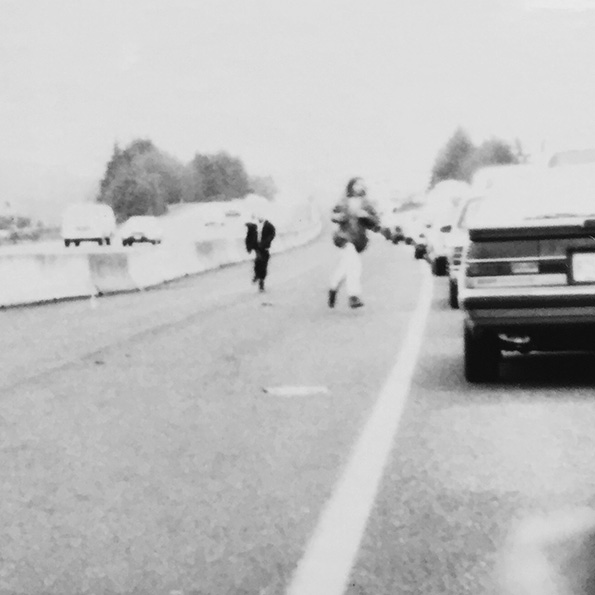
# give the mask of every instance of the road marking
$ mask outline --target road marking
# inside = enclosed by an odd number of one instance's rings
[[[431,306],[433,282],[428,270],[424,267],[424,276],[418,304],[409,324],[407,335],[402,345],[396,362],[390,373],[371,414],[354,448],[349,461],[333,493],[324,508],[317,526],[302,558],[297,567],[287,591],[287,595],[340,595],[344,592],[378,489],[404,407],[420,350],[427,317]]]
[[[278,386],[276,387],[263,388],[263,392],[278,396],[307,396],[315,394],[329,394],[329,388],[322,386]]]

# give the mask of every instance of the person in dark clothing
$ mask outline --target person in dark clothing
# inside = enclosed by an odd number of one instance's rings
[[[260,215],[255,222],[246,223],[247,229],[245,242],[248,253],[255,252],[253,283],[258,282],[260,292],[264,291],[265,287],[265,280],[267,276],[268,268],[268,264],[270,257],[270,248],[276,234],[276,230],[273,224]]]

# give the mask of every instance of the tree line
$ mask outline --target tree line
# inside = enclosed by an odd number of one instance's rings
[[[494,165],[519,164],[526,162],[527,157],[523,152],[520,142],[516,141],[514,145],[495,137],[486,140],[477,146],[472,142],[469,136],[462,128],[458,128],[437,155],[432,169],[429,187],[432,188],[441,181],[449,179],[471,182],[474,172],[484,167]]]
[[[123,149],[116,144],[100,185],[97,201],[111,206],[119,222],[135,215],[161,215],[167,212],[168,207],[175,204],[230,200],[243,197],[250,193],[255,193],[272,200],[277,192],[273,179],[267,176],[249,176],[241,159],[222,152],[211,154],[196,154],[190,162],[185,164],[158,148],[149,139],[136,139]]]

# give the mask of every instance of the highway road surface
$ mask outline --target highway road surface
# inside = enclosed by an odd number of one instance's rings
[[[258,294],[247,263],[181,280],[150,291],[0,311],[2,350],[0,385],[0,594],[60,594],[265,595],[502,594],[501,563],[509,532],[521,518],[571,505],[595,504],[595,367],[587,355],[508,356],[497,385],[467,385],[462,374],[462,314],[447,307],[447,279],[430,277],[426,263],[414,260],[409,246],[395,246],[376,236],[364,256],[365,308],[349,311],[344,294],[333,311],[326,306],[327,282],[337,255],[327,235],[310,245],[272,258],[267,293]]]

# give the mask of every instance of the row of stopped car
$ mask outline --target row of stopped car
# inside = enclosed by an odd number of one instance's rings
[[[429,263],[433,274],[437,276],[451,275],[451,306],[457,308],[456,272],[459,266],[462,249],[467,237],[466,224],[467,214],[473,204],[475,197],[469,184],[453,180],[446,180],[436,185],[427,195],[423,205],[409,216],[405,231],[405,241],[414,246],[414,257],[418,259],[426,259]]]
[[[498,190],[502,193],[506,189],[535,178],[544,169],[526,165],[502,165],[485,167],[476,172],[471,184],[465,182],[450,180],[441,182],[428,192],[422,206],[408,217],[410,222],[405,228],[405,242],[414,245],[414,258],[425,259],[429,262],[432,273],[436,276],[448,276],[448,299],[450,308],[459,309],[459,272],[464,251],[469,241],[469,227],[483,199]]]
[[[406,241],[414,244],[416,257],[429,260],[434,275],[448,275],[448,301],[452,308],[461,308],[463,313],[464,373],[469,382],[490,382],[499,379],[501,362],[506,353],[517,352],[523,354],[535,351],[595,351],[595,166],[586,164],[555,168],[531,166],[512,166],[489,178],[489,183],[474,184],[466,194],[462,192],[448,219],[424,219],[424,209],[418,211],[417,236],[406,231]]]

